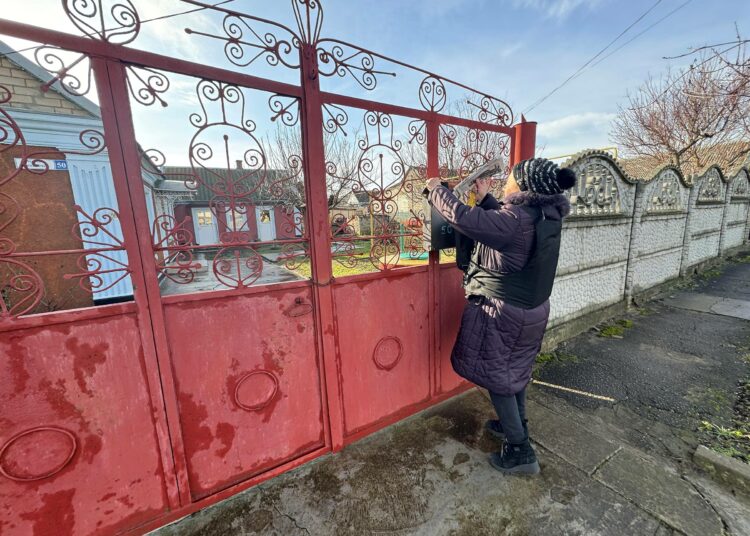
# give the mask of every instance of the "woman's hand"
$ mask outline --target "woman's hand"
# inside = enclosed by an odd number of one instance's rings
[[[426,183],[426,187],[430,192],[432,191],[437,187],[441,185],[441,179],[438,177],[433,177],[428,179]]]
[[[480,204],[489,191],[491,185],[491,181],[488,177],[483,179],[478,179],[474,184],[472,188],[476,195],[476,202]]]

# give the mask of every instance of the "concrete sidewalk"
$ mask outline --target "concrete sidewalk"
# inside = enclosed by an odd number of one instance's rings
[[[532,437],[542,465],[542,474],[534,479],[503,477],[489,466],[486,456],[500,446],[483,432],[483,422],[494,415],[485,393],[476,389],[318,461],[284,475],[158,531],[158,535],[316,535],[407,534],[430,535],[659,535],[750,535],[750,499],[719,486],[697,470],[690,456],[702,438],[698,429],[701,419],[721,423],[730,418],[737,381],[748,376],[748,363],[741,358],[750,346],[750,322],[743,318],[750,299],[750,264],[731,265],[721,278],[688,292],[675,292],[621,321],[622,334],[608,339],[595,332],[585,333],[558,349],[536,375],[546,382],[615,398],[613,403],[539,386],[531,386],[528,407]],[[731,305],[717,308],[723,297],[732,299]]]

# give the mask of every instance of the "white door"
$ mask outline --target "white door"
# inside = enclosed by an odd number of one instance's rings
[[[192,216],[195,233],[195,240],[198,245],[216,244],[218,241],[218,231],[214,215],[210,208],[206,207],[192,207]]]
[[[276,236],[275,227],[274,212],[273,207],[264,207],[258,206],[256,209],[256,218],[258,230],[258,237],[259,241],[270,241],[275,240]]]

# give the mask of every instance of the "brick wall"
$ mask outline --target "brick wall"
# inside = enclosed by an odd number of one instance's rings
[[[3,238],[8,238],[16,244],[18,252],[38,252],[82,249],[82,243],[79,235],[73,233],[77,219],[74,209],[75,203],[68,172],[51,170],[41,174],[24,171],[2,186],[1,193],[14,199],[18,205],[18,217],[2,232]],[[74,274],[82,271],[77,265],[79,254],[33,257],[24,257],[20,259],[38,273],[44,284],[45,294],[41,304],[32,312],[37,313],[89,306],[93,305],[92,295],[79,287],[79,279],[64,279],[64,274]],[[14,157],[22,155],[20,147],[0,151],[0,177],[7,177],[15,168]],[[44,151],[44,158],[64,159],[65,155],[49,148],[29,147],[31,152]],[[0,272],[0,279],[6,279],[10,274]]]
[[[64,97],[53,88],[43,93],[40,88],[42,84],[39,80],[13,63],[6,57],[0,56],[0,84],[8,88],[13,95],[10,104],[11,108],[50,113],[71,115],[87,117],[92,117],[92,115]]]

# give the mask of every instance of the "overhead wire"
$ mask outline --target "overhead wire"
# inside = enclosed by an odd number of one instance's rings
[[[604,47],[600,50],[560,84],[544,96],[538,99],[530,106],[524,110],[523,115],[537,107],[558,91],[572,80],[605,52],[652,11],[664,0],[656,0],[656,2],[627,27],[621,32]]]
[[[638,38],[671,16],[691,3],[694,0],[687,0],[656,21],[611,52],[594,63],[588,68],[590,69],[595,67]]]

